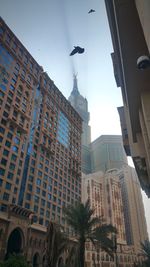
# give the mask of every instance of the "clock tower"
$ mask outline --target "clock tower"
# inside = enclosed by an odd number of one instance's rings
[[[90,148],[89,146],[91,142],[91,127],[87,124],[89,124],[90,117],[90,113],[88,111],[88,103],[86,98],[85,98],[79,93],[77,81],[77,75],[74,75],[73,85],[73,89],[68,99],[71,104],[81,117],[83,121],[82,126],[82,171],[85,173],[90,173],[91,169],[90,158]]]

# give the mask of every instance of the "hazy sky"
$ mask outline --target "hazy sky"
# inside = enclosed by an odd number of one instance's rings
[[[113,51],[104,2],[103,0],[13,0],[0,0],[0,15],[35,59],[44,69],[49,75],[61,92],[68,98],[71,92],[73,85],[73,73],[78,74],[78,87],[81,94],[87,98],[91,118],[90,123],[92,130],[92,140],[103,134],[121,134],[119,118],[118,113],[116,108],[122,105],[121,89],[116,87],[114,77],[110,53]],[[80,55],[75,55],[71,58],[69,55],[75,44],[85,48],[85,53]],[[96,10],[96,13],[87,14],[91,8]],[[150,216],[146,215],[149,217],[148,225],[150,226]],[[150,200],[146,200],[148,205]]]

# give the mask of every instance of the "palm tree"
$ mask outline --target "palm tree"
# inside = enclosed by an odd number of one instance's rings
[[[144,261],[145,267],[146,267],[150,266],[150,242],[148,239],[146,240],[142,243],[141,244],[142,251],[144,256],[146,256],[147,259]]]
[[[10,255],[10,256],[6,261],[2,262],[0,262],[0,267],[17,267],[15,266],[24,267],[31,267],[31,265],[27,263],[27,262],[24,256],[20,255],[16,254],[18,255],[12,254],[14,255]]]
[[[100,247],[112,256],[113,246],[113,242],[109,237],[111,232],[112,233],[116,233],[116,228],[111,225],[103,224],[101,219],[97,217],[94,217],[94,210],[90,208],[90,202],[88,199],[85,204],[78,202],[75,206],[71,205],[65,208],[64,209],[65,217],[68,225],[71,226],[75,233],[76,239],[77,239],[78,249],[78,257],[79,261],[77,266],[79,267],[83,267],[86,265],[84,264],[85,258],[85,244],[87,241],[91,241],[94,245],[96,249]]]

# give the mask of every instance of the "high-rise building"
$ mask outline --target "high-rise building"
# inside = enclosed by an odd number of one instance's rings
[[[144,242],[148,237],[147,229],[144,210],[140,185],[135,169],[129,166],[125,166],[121,169],[123,170],[118,171],[118,174],[120,182],[122,195],[123,205],[123,210],[125,223],[126,235],[127,244],[130,245],[134,245],[134,246],[136,250],[140,250],[141,244],[141,242]]]
[[[110,170],[104,174],[103,172],[99,172],[93,173],[87,175],[83,174],[82,185],[82,199],[84,202],[88,199],[90,199],[91,205],[92,207],[95,211],[95,216],[102,217],[106,223],[110,224],[110,223],[116,227],[118,231],[117,238],[117,242],[120,244],[126,244],[125,229],[122,200],[119,176],[116,169],[114,170]]]
[[[123,138],[125,141],[125,146],[128,146],[127,155],[131,155],[140,181],[141,186],[146,193],[149,198],[150,196],[150,128],[149,124],[150,104],[150,90],[149,92],[150,77],[149,73],[150,69],[147,69],[150,64],[144,65],[142,70],[137,62],[140,57],[144,55],[149,56],[150,48],[150,29],[149,25],[150,11],[150,4],[149,0],[126,0],[122,1],[114,0],[105,0],[106,7],[110,28],[114,51],[112,54],[112,58],[114,67],[114,73],[116,81],[118,87],[121,87],[124,108],[124,112],[119,110],[121,125],[123,125],[122,132]]]
[[[118,170],[115,169],[107,171],[105,174],[102,172],[98,172],[86,175],[86,174],[83,175],[82,184],[82,200],[85,201],[89,199],[91,203],[91,207],[95,210],[95,214],[94,215],[99,217],[103,217],[104,222],[114,225],[117,229],[118,233],[117,234],[117,240],[118,244],[126,244],[125,227],[123,211],[122,197],[121,192]]]
[[[82,183],[82,201],[84,202],[89,198],[91,205],[94,210],[94,215],[102,218],[107,224],[111,223],[113,225],[117,228],[117,250],[118,264],[122,264],[122,266],[126,266],[126,257],[128,260],[129,266],[133,266],[134,263],[139,260],[139,256],[141,251],[141,242],[144,242],[148,237],[146,224],[144,210],[140,188],[139,182],[136,173],[134,169],[126,165],[121,170],[115,169],[111,169],[104,173],[100,171],[95,173],[87,174],[89,175],[83,174]],[[105,264],[109,267],[111,266],[111,260],[105,252],[100,250],[96,252],[93,251],[92,245],[89,242],[86,246],[86,262],[89,267],[93,266],[94,262],[97,263]]]
[[[89,145],[91,142],[91,128],[89,125],[90,114],[88,111],[88,104],[87,99],[82,96],[79,92],[77,82],[77,78],[75,74],[74,77],[73,89],[68,99],[71,104],[77,112],[78,112],[82,119],[82,139],[81,143],[82,145],[81,153],[82,165],[82,172],[85,173],[90,173],[91,171],[90,151]]]
[[[120,169],[126,164],[127,164],[127,159],[123,146],[122,141],[122,137],[118,135],[102,135],[92,142],[90,146],[91,148],[91,168],[92,172],[102,171],[104,172],[110,169],[111,169],[115,168]]]
[[[86,174],[83,175],[82,184],[82,201],[84,202],[88,199],[90,200],[92,208],[94,208],[94,215],[103,218],[104,222],[108,224],[110,223],[116,226],[118,232],[116,242],[117,240],[117,261],[119,266],[125,267],[128,260],[128,266],[133,266],[135,262],[139,261],[139,254],[140,250],[136,249],[133,244],[128,245],[127,243],[125,227],[125,218],[122,194],[122,189],[120,185],[120,175],[121,171],[116,169],[112,169],[104,173],[99,171],[99,172],[94,173],[86,175]],[[115,266],[110,257],[107,253],[100,249],[99,248],[96,252],[93,248],[92,244],[89,242],[87,242],[86,247],[85,259],[88,267],[96,266],[97,263],[101,266],[106,266],[108,267]],[[133,222],[137,225],[140,222]]]
[[[35,221],[42,225],[47,225],[50,220],[54,220],[59,222],[65,224],[62,212],[63,205],[72,204],[81,199],[81,141],[82,121],[79,115],[66,99],[46,73],[42,69],[1,18],[0,21],[0,111],[0,197],[0,210],[5,212],[10,204],[18,205],[35,212]]]

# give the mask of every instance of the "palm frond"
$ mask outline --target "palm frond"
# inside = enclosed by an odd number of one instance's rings
[[[150,241],[149,240],[145,240],[142,244],[141,242],[141,246],[143,254],[150,260]]]

